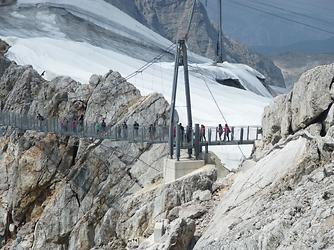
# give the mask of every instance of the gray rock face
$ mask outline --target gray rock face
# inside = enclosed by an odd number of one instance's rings
[[[305,128],[314,123],[318,123],[322,124],[325,133],[332,123],[332,117],[333,115],[331,110],[333,99],[334,64],[329,64],[331,65],[320,66],[304,73],[289,94],[280,96],[274,99],[274,103],[265,109],[263,120],[263,131],[264,141],[268,143],[275,144],[281,139],[286,137],[290,134],[295,133],[300,130]]]
[[[158,0],[135,0],[137,1],[106,0],[155,31],[165,37],[172,41],[176,41],[180,36],[184,36],[187,29],[188,21],[190,18],[190,10],[192,7],[192,1]],[[269,59],[250,50],[237,42],[224,37],[224,58],[230,62],[243,63],[254,68],[266,76],[266,82],[275,86],[285,87],[283,76],[279,68],[274,65]],[[218,37],[217,32],[208,17],[205,9],[201,3],[197,1],[196,9],[189,35],[188,43],[191,50],[197,53],[208,57],[214,59],[216,56],[217,41]]]
[[[2,76],[5,71],[9,66],[11,62],[3,56],[8,51],[9,47],[9,45],[0,39],[0,77]]]
[[[0,39],[0,55],[4,55],[8,50],[10,46],[5,42],[4,41]]]
[[[333,64],[313,69],[303,75],[291,93],[276,98],[273,104],[266,108],[263,120],[264,137],[262,142],[256,144],[254,160],[245,161],[239,172],[232,176],[233,181],[228,187],[207,229],[195,245],[194,249],[331,249],[334,244],[334,231],[333,227],[334,209],[333,201],[334,179],[332,173],[334,158],[334,148],[332,118],[332,103],[331,92],[333,76]]]
[[[298,82],[294,85],[291,103],[292,107],[292,127],[293,131],[296,131],[307,126],[312,122],[318,118],[324,111],[328,110],[333,101],[332,99],[334,96],[334,89],[333,85],[334,81],[334,64],[329,64],[331,65],[320,66],[308,71],[302,75]]]
[[[332,190],[334,190],[334,179],[331,174],[331,165],[323,164],[334,159],[326,156],[327,153],[331,154],[334,148],[328,148],[323,151],[319,148],[317,139],[295,137],[300,138],[289,142],[273,151],[250,167],[245,166],[236,176],[232,185],[224,196],[208,228],[193,249],[311,249],[318,248],[329,249],[334,244],[333,237],[334,233],[332,221],[334,211]]]
[[[192,198],[194,199],[192,200],[196,200],[205,201],[211,200],[212,195],[211,194],[210,190],[206,190],[202,191],[197,191],[194,193]]]

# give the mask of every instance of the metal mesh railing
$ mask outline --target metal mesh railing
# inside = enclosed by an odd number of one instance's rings
[[[24,130],[31,130],[39,132],[52,133],[60,134],[66,136],[72,136],[82,138],[108,139],[118,141],[160,143],[167,143],[169,138],[169,128],[165,126],[143,126],[139,125],[138,127],[127,125],[126,127],[122,125],[107,125],[103,126],[101,122],[89,123],[75,118],[73,119],[45,118],[11,112],[0,112],[0,126],[6,126]],[[200,132],[200,144],[208,143],[209,145],[232,144],[245,144],[252,143],[256,140],[261,138],[262,128],[259,126],[232,126],[228,135],[217,128],[213,127],[207,127],[204,134]],[[181,148],[188,148],[194,144],[195,132],[193,128],[187,132],[184,128],[180,133],[180,144]],[[174,130],[174,138],[176,138],[176,127]]]

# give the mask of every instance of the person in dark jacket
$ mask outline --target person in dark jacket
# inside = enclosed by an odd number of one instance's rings
[[[205,130],[205,126],[202,124],[200,128],[200,141],[202,142],[204,139],[206,142]]]
[[[133,125],[134,133],[135,137],[139,137],[138,136],[139,132],[138,134],[139,128],[139,124],[135,121]]]
[[[220,124],[219,123],[217,131],[219,136],[219,140],[221,141],[222,140],[222,136],[224,131],[222,125]]]
[[[105,118],[103,118],[101,124],[102,132],[105,133],[106,133],[107,127],[106,129],[107,126],[105,120]]]
[[[123,135],[123,136],[125,140],[128,136],[128,127],[126,122],[125,121],[122,123]]]

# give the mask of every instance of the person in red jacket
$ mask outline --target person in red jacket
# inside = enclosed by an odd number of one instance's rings
[[[226,124],[225,123],[224,130],[224,140],[225,142],[227,137],[228,141],[230,141],[230,139],[229,135],[231,131],[230,130],[229,126]]]

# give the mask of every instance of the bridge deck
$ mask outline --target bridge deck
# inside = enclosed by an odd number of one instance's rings
[[[6,112],[0,112],[0,126],[5,127],[11,127],[25,131],[30,130],[38,132],[53,133],[65,136],[71,136],[81,138],[106,139],[117,141],[125,141],[131,143],[151,143],[153,144],[168,143],[168,127],[162,126],[155,126],[153,127],[140,125],[138,129],[128,125],[128,129],[124,128],[119,124],[109,125],[103,128],[95,123],[84,123],[69,121],[64,123],[64,121],[57,118],[51,118],[40,120],[36,117],[14,113]],[[253,144],[255,140],[261,138],[261,127],[257,126],[231,126],[230,141],[223,137],[219,138],[217,128],[210,127],[206,128],[205,139],[202,136],[201,144],[216,145],[230,145]],[[193,144],[194,137],[188,142],[185,134],[183,133],[181,141],[181,148],[187,148]],[[5,131],[5,129],[0,129],[0,133]]]

